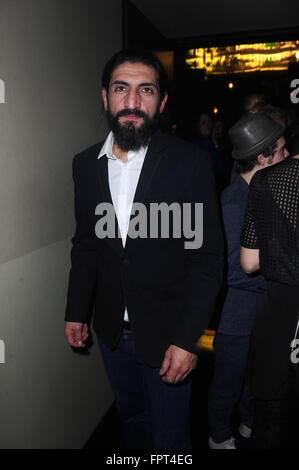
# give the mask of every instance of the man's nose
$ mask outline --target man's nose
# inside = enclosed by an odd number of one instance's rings
[[[284,152],[284,158],[286,158],[290,155],[287,149],[285,147]]]
[[[126,108],[131,109],[140,108],[141,101],[140,96],[137,90],[131,89],[127,92],[125,103]]]

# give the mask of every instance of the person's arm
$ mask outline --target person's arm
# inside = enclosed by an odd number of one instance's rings
[[[216,193],[213,171],[209,157],[204,153],[198,153],[196,167],[193,172],[193,176],[188,187],[186,201],[192,204],[194,209],[194,203],[203,203],[203,241],[202,246],[185,248],[187,275],[185,283],[185,308],[175,330],[171,345],[166,352],[164,358],[160,372],[165,382],[176,383],[183,380],[196,366],[197,357],[196,350],[196,343],[209,323],[214,311],[217,297],[221,287],[223,276],[223,235],[221,223],[219,206]]]
[[[242,267],[245,272],[245,273],[250,274],[258,270],[259,270],[259,249],[249,249],[241,246],[240,257],[240,262]]]
[[[260,184],[260,172],[257,172],[251,181],[249,188],[249,192],[243,227],[241,233],[240,242],[241,246],[240,251],[240,262],[243,269],[248,275],[260,269],[260,263],[259,259],[260,257],[259,242],[256,227],[256,219],[255,215],[258,204],[255,200],[256,191],[259,190]]]
[[[74,347],[82,348],[88,336],[89,336],[87,323],[92,304],[97,275],[96,264],[96,240],[94,228],[90,215],[81,197],[80,184],[80,170],[78,162],[79,158],[75,157],[73,161],[73,175],[75,195],[75,207],[76,229],[75,235],[72,240],[71,265],[67,297],[67,303],[65,317],[65,335],[69,344]]]
[[[227,281],[228,287],[251,291],[258,291],[266,288],[266,282],[262,275],[254,276],[247,276],[259,268],[258,267],[251,271],[244,270],[240,263],[240,238],[244,216],[243,212],[244,208],[235,202],[226,201],[222,203],[222,211],[227,247],[228,268],[227,277]]]

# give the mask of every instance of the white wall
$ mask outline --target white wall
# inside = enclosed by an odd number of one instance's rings
[[[65,302],[69,267],[70,240],[74,230],[73,203],[73,185],[71,175],[71,162],[74,154],[103,138],[106,133],[105,121],[101,114],[100,79],[102,69],[107,59],[121,47],[121,0],[0,0],[0,79],[5,83],[5,103],[0,106],[0,339],[5,345],[5,364],[0,364],[0,448],[81,448],[113,400],[96,344],[88,357],[75,354],[67,345],[63,335]]]

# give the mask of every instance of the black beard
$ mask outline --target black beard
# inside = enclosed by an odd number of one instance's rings
[[[158,107],[153,118],[149,118],[147,114],[137,109],[129,110],[131,109],[125,109],[121,111],[114,116],[109,108],[106,114],[110,128],[114,135],[115,140],[120,149],[126,152],[129,151],[136,151],[143,147],[148,145],[151,136],[158,127],[160,113]],[[143,118],[143,122],[139,127],[135,127],[134,122],[129,121],[122,125],[119,123],[119,118],[126,115],[134,115]]]

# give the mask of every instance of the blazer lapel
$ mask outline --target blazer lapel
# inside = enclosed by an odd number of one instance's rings
[[[106,238],[107,241],[110,245],[118,254],[122,256],[124,251],[118,225],[118,223],[112,200],[109,184],[108,165],[108,159],[106,156],[102,156],[98,161],[98,165],[97,170],[99,181],[99,189],[101,193],[103,202],[110,203],[112,205],[115,217],[115,223],[116,233],[119,235],[114,238]]]
[[[149,148],[147,153],[145,157],[144,163],[141,171],[134,199],[134,202],[143,203],[146,196],[147,192],[150,187],[153,178],[162,157],[162,153],[158,153],[155,149],[151,149]]]

